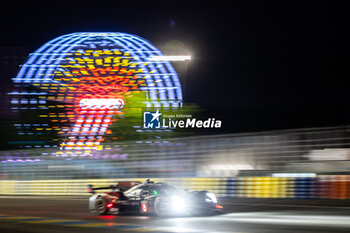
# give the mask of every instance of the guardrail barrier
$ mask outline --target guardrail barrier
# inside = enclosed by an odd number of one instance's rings
[[[179,188],[193,190],[208,190],[219,196],[224,197],[253,198],[280,198],[325,199],[350,199],[350,175],[334,175],[332,176],[304,177],[241,177],[207,178],[203,177],[181,178],[156,178],[154,182],[166,182]],[[83,179],[49,180],[0,180],[0,195],[75,195],[77,196],[90,195],[87,191],[87,185],[91,184],[95,186],[106,186],[117,183],[119,181],[128,180],[139,181],[143,182],[146,178],[124,178],[122,179]]]

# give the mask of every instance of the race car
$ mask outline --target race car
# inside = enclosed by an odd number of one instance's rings
[[[216,212],[221,212],[223,207],[217,203],[217,198],[213,193],[206,191],[196,191],[190,192],[186,190],[181,190],[165,183],[156,183],[148,179],[144,183],[132,181],[128,182],[119,182],[115,185],[95,188],[91,185],[88,186],[88,191],[93,194],[89,199],[89,208],[91,212],[101,215],[108,214],[121,214],[125,213],[146,214],[154,214],[162,217],[179,216],[188,216],[212,214]],[[103,189],[112,189],[112,191],[96,195],[95,190],[100,190]]]

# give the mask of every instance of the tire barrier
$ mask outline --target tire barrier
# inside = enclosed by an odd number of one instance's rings
[[[337,175],[335,176],[301,177],[254,177],[206,178],[202,177],[182,178],[164,178],[154,179],[155,182],[166,182],[179,188],[191,190],[208,190],[214,193],[218,196],[225,197],[250,198],[284,198],[307,199],[350,199],[350,175]],[[122,179],[83,179],[61,180],[0,180],[0,195],[75,195],[77,196],[90,195],[87,191],[87,185],[91,184],[96,187],[101,186],[108,186],[119,181],[138,181],[143,182],[146,178],[126,178]]]

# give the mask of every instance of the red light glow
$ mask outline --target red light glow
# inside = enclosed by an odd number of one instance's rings
[[[148,211],[148,205],[146,203],[142,203],[141,206],[142,211],[143,213],[147,213]]]
[[[108,203],[107,206],[107,208],[111,208],[113,205],[113,203]]]

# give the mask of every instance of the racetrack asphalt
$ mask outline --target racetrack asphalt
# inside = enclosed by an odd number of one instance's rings
[[[0,232],[26,233],[43,232],[47,233],[68,232],[145,232],[195,232],[199,233],[226,232],[252,233],[259,232],[274,232],[278,233],[291,232],[316,232],[320,233],[350,232],[350,200],[330,200],[276,199],[236,199],[228,198],[220,200],[224,207],[224,213],[214,216],[192,217],[161,218],[156,216],[114,215],[97,216],[88,212],[88,197],[60,197],[54,196],[50,197],[40,196],[0,196]]]

